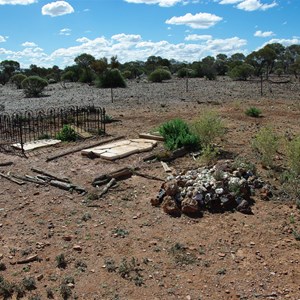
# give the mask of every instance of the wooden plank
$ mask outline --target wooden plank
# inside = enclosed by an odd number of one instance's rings
[[[0,176],[6,179],[19,185],[21,185],[25,184],[25,182],[21,181],[20,181],[9,176],[0,172]]]
[[[163,137],[159,135],[147,133],[140,133],[139,136],[139,138],[147,139],[152,140],[160,141],[164,141],[164,137]]]

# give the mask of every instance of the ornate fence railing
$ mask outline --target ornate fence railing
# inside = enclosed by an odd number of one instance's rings
[[[19,144],[22,152],[24,155],[24,144],[27,142],[48,138],[54,138],[64,125],[71,125],[76,126],[76,132],[89,132],[93,134],[105,134],[105,110],[106,109],[94,106],[72,106],[70,107],[65,107],[49,108],[46,110],[39,109],[34,111],[30,110],[22,112],[17,111],[11,114],[6,113],[4,112],[0,113],[0,151],[11,152],[15,152],[13,145],[15,144]]]

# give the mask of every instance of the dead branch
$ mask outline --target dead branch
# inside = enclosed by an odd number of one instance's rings
[[[0,167],[13,165],[13,162],[9,161],[8,162],[4,162],[0,163]]]
[[[20,180],[21,180],[37,184],[42,185],[46,185],[47,183],[43,181],[36,178],[32,177],[28,175],[24,176],[15,174],[11,174],[11,176]]]
[[[33,172],[41,174],[56,180],[68,183],[70,183],[70,180],[67,178],[62,178],[54,174],[52,174],[43,170],[35,168],[31,168],[31,169]]]
[[[112,178],[109,182],[103,189],[101,193],[99,194],[99,198],[100,198],[105,194],[107,193],[110,188],[111,187],[116,184],[116,179],[114,178]]]
[[[19,185],[22,185],[26,183],[22,181],[20,181],[18,180],[13,178],[8,175],[4,174],[0,172],[0,176],[6,179]]]
[[[160,181],[164,182],[164,180],[158,177],[147,174],[142,173],[134,171],[133,173],[134,175],[142,177],[148,179],[153,180]]]

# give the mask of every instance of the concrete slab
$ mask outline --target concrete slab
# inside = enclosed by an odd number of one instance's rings
[[[133,154],[151,150],[157,145],[157,141],[142,139],[133,139],[131,140],[125,140],[112,143],[88,149],[82,150],[82,155],[86,155],[93,154],[99,157],[110,160],[114,160],[128,156]]]
[[[44,140],[39,140],[28,142],[26,142],[23,146],[24,150],[27,151],[33,150],[39,148],[51,146],[57,144],[61,142],[61,140],[51,139],[42,139]],[[20,143],[15,143],[17,144],[13,144],[12,146],[18,149],[22,149]]]
[[[122,141],[118,141],[104,145],[99,146],[92,148],[95,149],[99,150],[112,148],[120,146],[128,145],[130,144],[130,140],[120,140]]]

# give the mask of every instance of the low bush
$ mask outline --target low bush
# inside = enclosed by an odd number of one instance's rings
[[[193,70],[188,68],[184,68],[186,67],[179,69],[177,73],[177,77],[181,78],[188,77],[194,77],[195,75]]]
[[[222,137],[225,133],[225,128],[221,118],[220,118],[216,112],[209,110],[208,111],[204,111],[199,117],[198,119],[194,121],[192,127],[194,134],[198,137],[200,141],[202,146],[205,148],[212,145],[216,140],[218,138]]]
[[[188,149],[194,149],[199,147],[199,141],[198,137],[191,132],[189,127],[186,122],[180,119],[174,119],[162,124],[159,128],[159,132],[165,139],[165,145],[168,150],[174,150],[179,148],[184,147]]]
[[[74,129],[69,125],[64,125],[60,132],[56,135],[56,138],[62,141],[68,142],[75,141],[78,139],[77,135]]]
[[[157,69],[150,74],[148,78],[150,82],[157,82],[159,83],[163,81],[163,80],[167,80],[171,79],[171,73],[167,70],[159,68],[160,69]]]
[[[19,73],[20,74],[15,74],[15,75],[11,77],[10,81],[19,89],[21,89],[22,88],[22,84],[23,80],[27,78],[27,76],[23,74]]]
[[[42,78],[38,76],[30,76],[28,77],[22,81],[22,87],[24,90],[26,96],[29,97],[37,97],[41,95],[44,89],[48,84],[48,82]]]
[[[109,69],[106,71],[98,77],[96,84],[97,87],[102,88],[118,88],[116,87],[124,88],[126,87],[126,83],[124,78],[118,69]]]
[[[246,81],[250,76],[254,74],[254,67],[248,64],[244,63],[243,64],[236,66],[231,70],[230,69],[229,76],[234,80],[239,80]]]
[[[255,107],[248,107],[250,108],[246,109],[245,114],[248,116],[252,117],[256,117],[256,118],[260,117],[261,114],[261,110]]]
[[[254,138],[252,142],[252,147],[260,154],[261,162],[264,166],[272,166],[273,164],[273,159],[278,149],[278,138],[271,128],[269,127],[264,127],[260,129],[260,130]]]
[[[289,167],[291,171],[297,175],[300,175],[300,136],[298,136],[287,144],[287,158]]]

